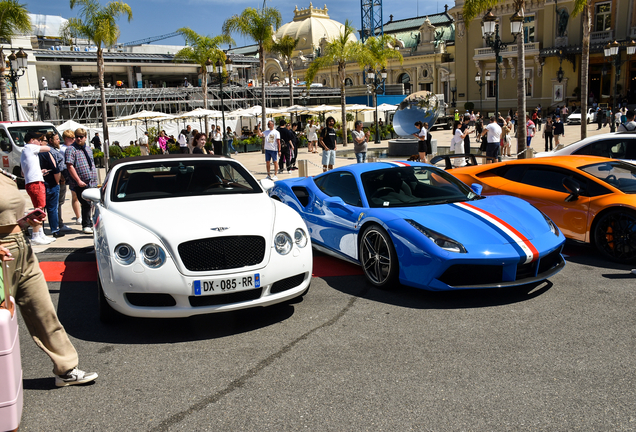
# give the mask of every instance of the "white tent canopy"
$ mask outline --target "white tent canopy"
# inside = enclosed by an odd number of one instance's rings
[[[397,105],[393,105],[384,103],[380,105],[377,108],[379,112],[393,111],[397,110],[398,106]]]

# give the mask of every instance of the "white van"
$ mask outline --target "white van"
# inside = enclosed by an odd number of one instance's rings
[[[45,133],[52,131],[59,133],[53,124],[45,122],[19,122],[0,122],[0,156],[2,157],[1,166],[4,170],[8,171],[17,176],[22,177],[20,162],[21,153],[24,146],[24,136],[29,132],[38,132]]]

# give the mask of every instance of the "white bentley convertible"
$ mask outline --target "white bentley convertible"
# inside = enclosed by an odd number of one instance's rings
[[[306,225],[297,213],[287,206],[268,197],[265,190],[273,187],[273,182],[264,179],[259,183],[237,160],[209,155],[162,155],[123,160],[113,165],[101,189],[87,189],[82,196],[94,203],[94,237],[98,271],[100,319],[107,322],[117,315],[115,311],[135,317],[181,317],[270,305],[288,301],[305,293],[309,286],[312,273],[312,252]]]

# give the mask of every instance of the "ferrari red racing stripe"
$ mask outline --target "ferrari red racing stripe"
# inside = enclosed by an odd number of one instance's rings
[[[496,226],[503,231],[522,249],[526,256],[525,263],[533,262],[539,258],[539,252],[530,241],[523,234],[506,222],[491,213],[470,204],[464,202],[455,204],[476,215],[480,216]]]
[[[400,161],[388,161],[384,162],[386,163],[398,166],[410,166],[410,164]]]

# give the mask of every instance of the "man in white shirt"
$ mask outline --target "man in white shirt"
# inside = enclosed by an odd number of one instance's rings
[[[142,157],[143,156],[147,156],[149,155],[148,136],[148,131],[145,131],[143,136],[139,139],[139,144]]]
[[[278,131],[274,129],[274,122],[270,119],[267,124],[268,129],[263,132],[258,131],[258,136],[264,138],[264,145],[266,161],[267,178],[273,180],[279,180],[275,174],[278,172],[278,156],[281,150],[280,135]],[[273,161],[275,175],[270,176],[270,162]]]
[[[487,135],[487,145],[486,154],[487,158],[486,163],[493,163],[497,159],[499,155],[500,139],[502,131],[501,127],[498,124],[495,116],[490,116],[490,123],[486,126],[481,134],[481,136]]]
[[[51,151],[49,146],[39,144],[44,138],[43,133],[35,132],[28,132],[24,137],[25,144],[21,154],[21,167],[25,180],[25,188],[32,201],[34,208],[43,210],[46,206],[46,187],[44,181],[44,174],[48,174],[48,170],[45,172],[41,169],[39,160],[38,153]],[[53,238],[45,237],[41,223],[33,227],[31,242],[37,245],[46,245],[56,240]]]
[[[621,124],[617,129],[618,132],[634,131],[636,129],[635,112],[632,110],[628,110],[626,113],[626,121],[628,121],[624,124]]]

